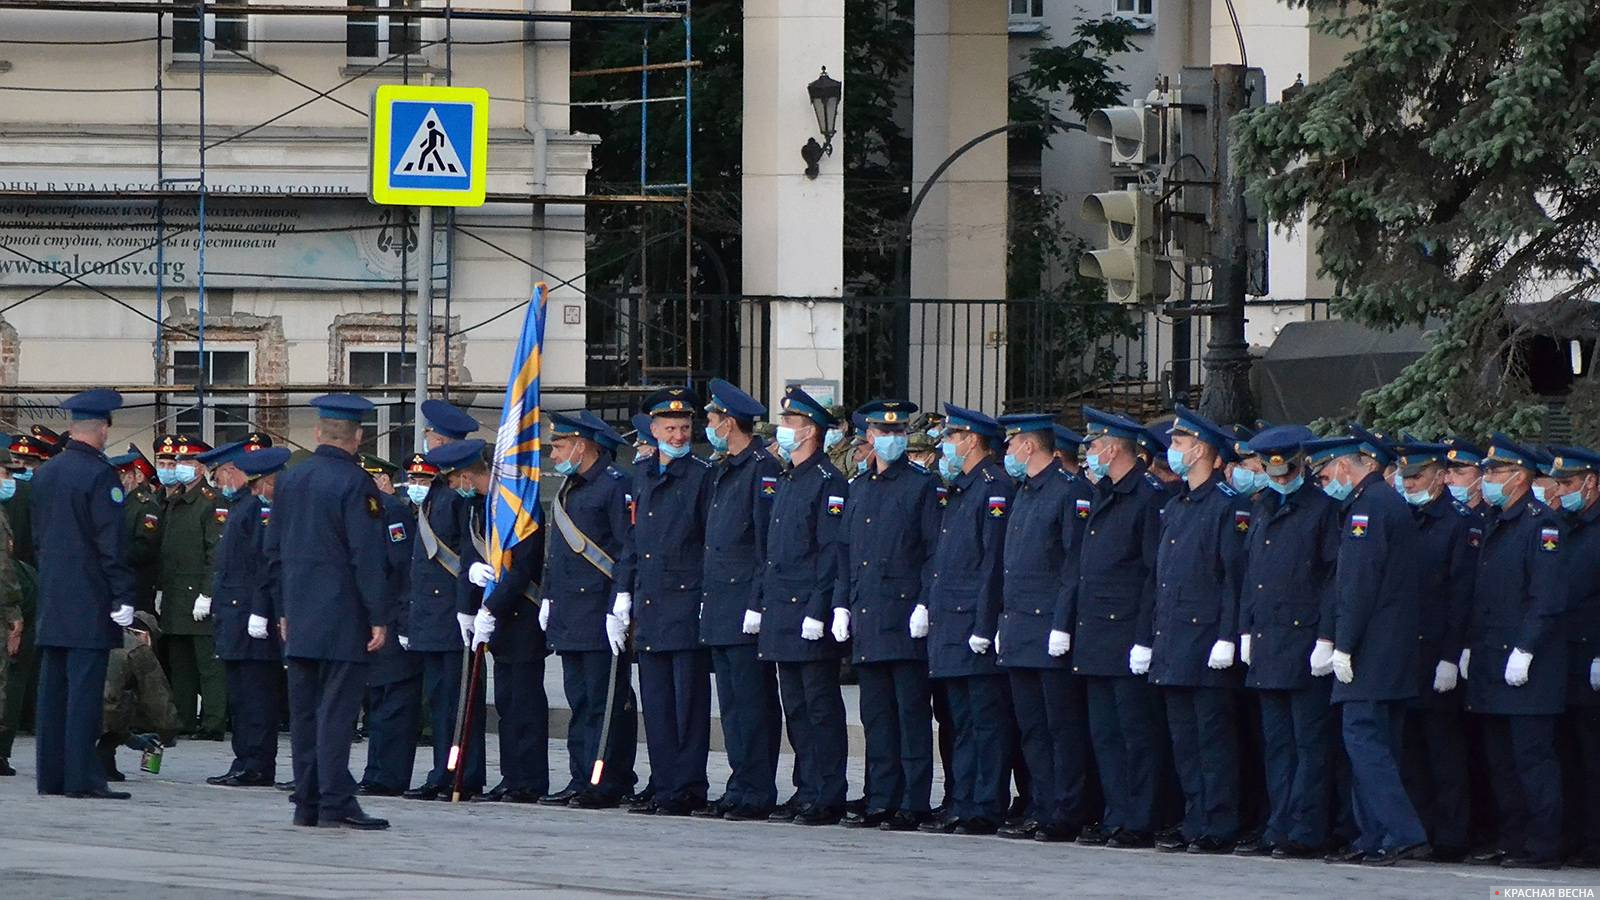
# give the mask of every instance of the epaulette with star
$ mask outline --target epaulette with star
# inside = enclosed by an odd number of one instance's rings
[[[623,480],[626,476],[614,466],[608,466],[606,470],[607,474],[615,480]]]
[[[1144,478],[1154,489],[1164,492],[1168,490],[1166,484],[1152,473],[1147,470],[1144,473]]]
[[[1459,516],[1465,518],[1469,518],[1474,515],[1473,511],[1464,504],[1459,501],[1452,500],[1452,507]]]
[[[1238,496],[1238,491],[1226,482],[1218,482],[1218,487],[1223,496],[1234,497]]]

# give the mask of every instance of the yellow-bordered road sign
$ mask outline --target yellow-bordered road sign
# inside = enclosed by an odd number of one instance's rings
[[[488,93],[481,88],[382,85],[374,93],[370,133],[369,199],[375,204],[392,205],[467,207],[485,203],[487,165]]]

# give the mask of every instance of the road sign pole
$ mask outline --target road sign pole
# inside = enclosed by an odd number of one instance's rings
[[[414,452],[424,452],[424,421],[420,411],[421,403],[427,399],[431,356],[431,309],[433,270],[433,209],[429,206],[418,206],[417,210],[418,228],[418,254],[416,308],[417,337],[415,347],[415,394],[413,406],[414,424]]]

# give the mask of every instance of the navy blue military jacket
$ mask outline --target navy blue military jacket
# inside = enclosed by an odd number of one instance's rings
[[[1600,502],[1567,516],[1567,545],[1563,550],[1566,556],[1567,580],[1570,588],[1568,617],[1565,625],[1568,658],[1567,701],[1568,706],[1600,706],[1600,693],[1591,688],[1589,674],[1590,663],[1600,656]]]
[[[1252,657],[1245,679],[1246,687],[1297,691],[1313,685],[1308,661],[1324,621],[1333,622],[1336,569],[1341,537],[1339,504],[1309,480],[1286,498],[1269,488],[1256,510],[1251,524],[1246,573],[1240,597],[1239,633],[1252,635]]]
[[[669,461],[664,468],[658,463],[647,466],[635,477],[634,526],[626,535],[617,571],[614,591],[632,593],[635,649],[647,652],[670,652],[699,648],[700,602],[705,549],[706,518],[714,471],[712,465],[692,455]]]
[[[994,653],[974,654],[967,641],[973,636],[993,639],[997,633],[1003,601],[1003,575],[1006,529],[1015,483],[992,458],[987,458],[954,480],[940,526],[940,535],[932,565],[933,573],[927,599],[930,612],[930,627],[927,641],[930,675],[936,678],[998,674]]]
[[[1224,481],[1219,471],[1195,489],[1185,483],[1165,507],[1157,561],[1152,658],[1149,677],[1153,684],[1183,687],[1232,687],[1240,683],[1239,665],[1217,671],[1207,665],[1215,641],[1238,642],[1238,599],[1246,568],[1247,538],[1252,516],[1252,503]]]
[[[33,538],[38,570],[37,624],[31,626],[37,646],[108,650],[122,645],[122,630],[109,617],[120,605],[135,606],[135,579],[123,553],[126,533],[122,525],[124,493],[117,473],[101,452],[79,441],[69,439],[63,451],[37,468],[31,484]]]
[[[1071,653],[1055,658],[1048,655],[1048,637],[1050,630],[1072,631],[1068,616],[1070,585],[1076,583],[1082,535],[1093,505],[1093,487],[1087,480],[1066,472],[1054,459],[1041,473],[1024,478],[1018,485],[1008,512],[1003,561],[1002,613],[1000,617],[997,665],[1020,668],[1066,668],[1070,663]]]
[[[547,544],[543,597],[552,600],[548,636],[551,649],[557,652],[601,651],[609,648],[604,629],[605,616],[610,612],[613,597],[612,580],[574,550],[552,521],[548,524],[552,534]],[[578,528],[616,562],[620,562],[626,535],[631,528],[632,504],[629,477],[613,464],[611,454],[603,452],[589,468],[566,478],[554,502],[562,504]]]
[[[910,614],[930,593],[933,556],[939,539],[940,513],[934,477],[902,456],[881,472],[875,467],[851,481],[850,502],[842,524],[842,539],[847,543],[848,555],[833,596],[833,607],[851,610],[852,657],[856,663],[927,659],[926,639],[912,639],[909,629]]]
[[[456,614],[461,611],[458,596],[457,577],[446,570],[437,559],[429,557],[425,541],[418,534],[412,534],[409,586],[409,604],[406,632],[412,652],[452,652],[461,650],[461,639]],[[410,532],[421,531],[423,517],[436,536],[440,556],[452,553],[461,557],[465,548],[462,525],[466,500],[447,484],[445,478],[437,477],[412,519]]]
[[[706,516],[699,632],[700,642],[710,647],[755,644],[758,638],[742,632],[743,617],[757,591],[765,564],[766,539],[782,467],[755,439],[742,452],[719,461],[712,470],[709,505]]]
[[[529,597],[531,588],[536,588],[544,569],[546,528],[543,523],[530,535],[512,546],[510,553],[510,564],[488,591],[471,583],[467,574],[473,564],[484,561],[477,548],[485,542],[485,504],[473,501],[465,506],[465,532],[469,537],[459,585],[466,605],[475,613],[480,606],[488,610],[497,620],[488,648],[499,662],[526,662],[538,660],[547,655],[546,637],[538,622],[538,607]]]
[[[355,456],[331,445],[320,445],[307,460],[277,475],[271,523],[266,533],[267,589],[275,593],[288,625],[287,657],[365,663],[371,628],[390,624],[394,615],[385,577],[385,533],[382,501],[372,478],[359,465]]]
[[[1489,518],[1478,561],[1467,633],[1467,648],[1471,650],[1466,702],[1468,711],[1506,715],[1553,715],[1562,712],[1566,702],[1567,642],[1562,628],[1569,601],[1568,570],[1571,566],[1567,529],[1561,518],[1527,494]],[[1533,654],[1528,683],[1518,688],[1507,685],[1503,676],[1510,651],[1515,648]]]
[[[212,598],[213,636],[215,655],[225,661],[261,660],[277,661],[282,658],[275,627],[269,627],[267,640],[249,638],[247,626],[266,573],[264,550],[265,531],[270,522],[271,508],[253,494],[232,505],[226,526],[215,552],[214,581],[208,592]]]
[[[367,682],[369,686],[385,685],[405,680],[420,674],[422,663],[419,657],[401,647],[397,636],[404,635],[411,641],[410,626],[411,594],[410,585],[416,535],[417,512],[410,502],[398,494],[380,494],[383,505],[385,536],[385,566],[388,596],[399,599],[390,605],[394,616],[388,625],[389,638],[381,649],[370,656]]]
[[[1417,696],[1412,705],[1427,708],[1453,708],[1459,706],[1464,689],[1460,688],[1441,694],[1433,690],[1435,671],[1439,661],[1458,662],[1463,646],[1477,553],[1483,534],[1481,517],[1442,491],[1439,496],[1413,511],[1419,530],[1419,544],[1415,564],[1420,580],[1419,626],[1417,630]]]
[[[849,492],[845,479],[820,450],[780,475],[767,535],[766,566],[759,591],[752,596],[751,608],[762,613],[757,657],[770,662],[811,662],[839,656],[843,649],[832,637],[828,615],[839,572],[847,563],[848,549],[844,541],[842,524]],[[824,622],[824,636],[811,642],[801,637],[803,619],[810,617]]]
[[[1332,636],[1336,650],[1351,654],[1354,679],[1349,685],[1335,681],[1332,687],[1332,702],[1401,700],[1417,696],[1417,643],[1411,636],[1418,633],[1420,605],[1418,559],[1420,550],[1419,527],[1409,505],[1379,473],[1374,471],[1357,484],[1344,506],[1342,536],[1337,560],[1335,618],[1331,632],[1324,621],[1320,634]]]
[[[1073,670],[1087,676],[1130,676],[1129,657],[1132,645],[1151,647],[1157,558],[1161,532],[1161,511],[1172,495],[1140,462],[1114,484],[1108,476],[1096,484],[1081,544],[1078,577],[1069,592],[1066,621],[1073,622]]]

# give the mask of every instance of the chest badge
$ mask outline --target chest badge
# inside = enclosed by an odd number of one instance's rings
[[[777,490],[778,480],[776,476],[762,476],[760,480],[760,491],[763,496],[770,497],[775,496]]]
[[[270,525],[271,511],[269,507],[262,507],[259,512],[260,522],[262,526]]]
[[[1481,528],[1473,527],[1469,528],[1467,538],[1469,546],[1476,548],[1481,546],[1483,531]]]
[[[1556,528],[1543,528],[1540,532],[1539,545],[1541,550],[1545,552],[1553,553],[1558,551],[1560,544],[1560,531]]]
[[[942,509],[948,507],[949,497],[949,492],[947,487],[939,486],[935,488],[938,506]]]
[[[1087,499],[1079,499],[1075,501],[1075,513],[1077,518],[1084,520],[1088,519],[1092,510],[1092,502]]]
[[[1234,516],[1234,528],[1237,533],[1243,534],[1249,531],[1251,520],[1251,512],[1248,510],[1236,510]]]
[[[214,517],[216,522],[220,524],[224,524],[228,521],[229,509],[225,507],[214,508]]]
[[[844,497],[836,495],[829,495],[827,498],[827,504],[826,508],[828,515],[837,517],[843,514],[845,503]]]
[[[149,513],[145,513],[143,517],[142,525],[145,530],[150,531],[155,531],[159,526],[160,520],[158,515]]]
[[[988,498],[987,506],[988,514],[991,518],[1003,518],[1006,516],[1008,503],[1007,498],[1003,496],[992,496]]]
[[[1369,516],[1362,514],[1353,514],[1351,517],[1349,534],[1353,538],[1365,538],[1369,529]]]
[[[403,523],[396,522],[389,524],[388,529],[389,538],[392,543],[402,543],[406,538],[406,531]]]

